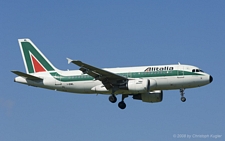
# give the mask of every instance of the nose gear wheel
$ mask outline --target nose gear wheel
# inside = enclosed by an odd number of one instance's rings
[[[185,93],[184,92],[185,89],[182,88],[181,90],[180,88],[181,100],[183,102],[187,101],[186,100],[186,98],[184,96]]]

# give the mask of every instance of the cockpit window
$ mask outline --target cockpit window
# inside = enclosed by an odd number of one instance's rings
[[[205,72],[199,69],[193,69],[192,72]]]

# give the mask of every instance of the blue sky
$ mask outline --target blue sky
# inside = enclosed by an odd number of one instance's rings
[[[219,138],[191,138],[190,140],[218,141],[225,140],[225,116],[224,112],[225,90],[224,83],[225,77],[223,72],[225,68],[224,64],[225,26],[225,2],[221,0],[215,1],[119,1],[46,1],[34,1],[23,0],[19,1],[2,1],[0,7],[0,39],[2,52],[0,52],[2,77],[0,99],[0,141],[27,141],[35,141],[43,140],[54,141],[71,140],[90,141],[106,141],[122,141],[127,140],[131,141],[184,140],[173,136],[181,134],[188,135],[223,135]],[[125,100],[128,107],[124,110],[120,110],[117,105],[110,103],[106,95],[90,95],[72,94],[41,89],[18,84],[13,82],[15,75],[9,71],[14,70],[25,71],[18,43],[17,38],[30,38],[56,67],[60,69],[79,69],[74,64],[67,65],[67,57],[80,60],[101,68],[108,67],[138,66],[164,64],[174,64],[178,62],[197,66],[213,76],[214,80],[210,85],[185,91],[187,100],[184,104],[180,100],[179,90],[164,91],[164,98],[161,103],[151,104],[135,101],[130,97]]]

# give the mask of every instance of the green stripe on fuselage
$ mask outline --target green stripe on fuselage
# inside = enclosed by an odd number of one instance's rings
[[[126,77],[133,78],[137,78],[154,77],[159,77],[176,76],[182,76],[199,75],[203,75],[201,74],[195,73],[193,72],[172,70],[170,71],[160,71],[144,72],[140,72],[124,73],[119,73],[117,74]],[[93,80],[94,78],[88,75],[79,75],[69,76],[65,76],[61,75],[56,72],[51,72],[53,73],[50,73],[54,78],[58,80],[63,82],[80,81],[84,81]]]

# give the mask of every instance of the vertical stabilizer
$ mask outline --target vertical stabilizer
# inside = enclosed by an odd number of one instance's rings
[[[27,73],[34,73],[41,72],[52,71],[57,70],[51,63],[34,44],[30,39],[18,39],[18,40],[20,47],[23,58],[24,63],[26,70]]]

